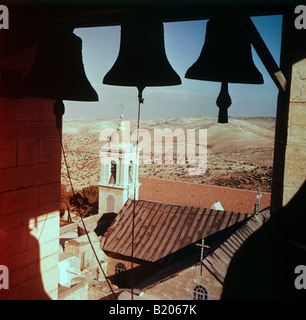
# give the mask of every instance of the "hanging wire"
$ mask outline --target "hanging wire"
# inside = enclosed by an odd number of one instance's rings
[[[61,147],[62,152],[68,177],[73,195],[74,196],[76,195],[75,192],[72,182],[71,176],[69,170],[67,161],[65,151],[63,144],[62,134],[61,132],[62,116],[64,113],[64,105],[62,101],[61,100],[57,100],[54,105],[54,113],[56,117],[56,126],[58,129],[60,139]],[[79,208],[77,210],[87,237],[92,250],[95,257],[101,270],[106,281],[115,299],[117,301],[117,297],[107,278],[100,261],[93,246],[92,242],[90,238],[85,224]]]
[[[133,198],[132,225],[132,231],[131,238],[132,236],[131,247],[131,296],[131,300],[134,300],[134,294],[133,296],[134,288],[134,265],[133,261],[134,255],[134,241],[135,221],[135,215],[136,199],[137,181],[136,176],[137,178],[137,172],[135,169],[134,195]],[[139,159],[138,155],[139,147],[139,138],[140,118],[140,106],[144,101],[142,94],[144,87],[138,87],[138,109],[137,128],[136,149],[136,161],[135,165],[139,167]]]

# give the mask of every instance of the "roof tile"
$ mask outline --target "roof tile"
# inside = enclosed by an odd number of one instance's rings
[[[251,215],[203,208],[150,201],[140,200],[135,202],[135,209],[133,200],[128,200],[118,214],[116,218],[106,233],[103,250],[107,252],[111,252],[130,257],[153,262],[158,260],[164,257],[223,229],[245,219]],[[134,218],[134,237],[133,254],[132,251],[132,223],[133,211],[135,211]]]

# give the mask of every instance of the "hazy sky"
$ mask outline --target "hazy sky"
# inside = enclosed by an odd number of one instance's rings
[[[220,84],[215,82],[192,80],[184,78],[186,71],[197,59],[201,51],[204,41],[207,20],[196,21],[164,23],[164,31],[166,54],[171,65],[181,78],[182,84],[177,86],[161,87],[146,87],[143,93],[145,103],[141,105],[141,119],[157,119],[183,117],[218,116],[218,108],[215,102],[220,90]],[[89,80],[99,95],[99,102],[79,102],[65,101],[66,111],[63,119],[94,118],[98,119],[109,118],[118,118],[121,112],[120,105],[124,105],[124,115],[126,119],[136,119],[138,106],[137,89],[133,87],[110,86],[102,84],[103,77],[113,65],[118,55],[120,43],[120,26],[112,27],[84,28],[75,30],[75,34],[83,39],[83,60],[87,76]],[[267,116],[276,117],[276,105],[278,90],[273,82],[255,51],[252,49],[255,64],[264,77],[264,85],[229,84],[229,91],[233,102],[229,110],[229,116],[239,117],[258,116]],[[277,63],[279,64],[281,37],[282,16],[265,16],[252,18],[253,21]]]

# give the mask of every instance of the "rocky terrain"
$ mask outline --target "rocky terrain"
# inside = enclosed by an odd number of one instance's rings
[[[178,139],[174,139],[173,147],[167,144],[162,153],[166,154],[173,152],[174,163],[165,165],[164,161],[160,164],[154,163],[154,148],[151,147],[152,163],[140,165],[139,176],[160,178],[193,183],[215,185],[254,190],[259,186],[261,191],[270,192],[272,175],[274,136],[275,118],[229,118],[229,124],[217,124],[217,117],[200,117],[196,118],[184,118],[153,120],[142,120],[139,128],[148,130],[150,134],[152,147],[154,140],[154,129],[169,129],[173,132],[177,129],[182,129],[186,136],[187,129],[195,129],[196,133],[200,129],[207,129],[207,169],[205,173],[200,175],[190,175],[187,170],[194,166],[187,158],[184,164],[177,164],[177,143]],[[100,178],[100,171],[99,150],[106,143],[99,140],[101,130],[108,128],[116,129],[119,124],[119,119],[82,119],[63,121],[63,137],[67,160],[74,188],[78,190],[89,185],[96,185]],[[62,183],[69,187],[66,168],[62,162]],[[131,120],[131,133],[136,127],[136,120]],[[196,135],[196,155],[199,147],[197,135]]]

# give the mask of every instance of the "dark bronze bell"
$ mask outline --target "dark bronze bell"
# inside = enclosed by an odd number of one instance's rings
[[[69,28],[54,35],[39,44],[35,61],[31,70],[24,80],[22,92],[24,96],[54,99],[59,100],[88,101],[98,101],[98,95],[91,85],[86,76],[82,59],[82,40],[73,33],[73,29]]]
[[[140,93],[146,86],[168,86],[181,84],[181,79],[173,69],[168,60],[165,52],[164,39],[164,31],[162,22],[158,19],[146,16],[140,16],[133,14],[126,18],[121,25],[121,39],[118,57],[113,66],[103,79],[104,84],[123,86],[133,86],[137,87]]]
[[[248,38],[244,33],[236,19],[228,15],[220,15],[210,19],[207,23],[205,41],[200,55],[198,59],[186,72],[185,78],[200,80],[213,81],[222,82],[221,91],[216,103],[220,109],[219,116],[219,122],[223,123],[227,123],[227,109],[231,104],[231,100],[228,91],[228,83],[263,84],[263,77],[256,67],[252,59],[251,44]]]

